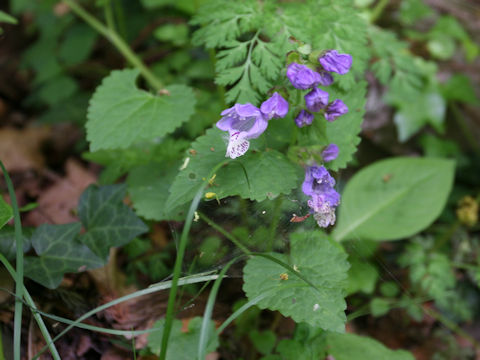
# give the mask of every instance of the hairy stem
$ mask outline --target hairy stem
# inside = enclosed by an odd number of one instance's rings
[[[74,12],[88,24],[97,31],[108,39],[127,60],[131,64],[138,69],[147,82],[156,90],[159,91],[164,88],[162,81],[152,72],[148,68],[136,54],[131,49],[127,43],[120,37],[116,31],[107,27],[90,14],[82,7],[72,0],[63,0],[72,10]]]

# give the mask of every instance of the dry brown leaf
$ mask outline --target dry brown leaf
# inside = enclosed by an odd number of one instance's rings
[[[88,186],[96,181],[96,177],[75,160],[69,159],[66,164],[66,178],[60,178],[49,188],[42,192],[37,201],[39,206],[28,214],[26,221],[29,225],[37,226],[44,223],[63,224],[73,222],[78,220],[74,213],[77,207],[79,198],[82,193]]]
[[[44,167],[45,161],[44,157],[40,149],[44,141],[49,137],[51,132],[49,128],[45,127],[29,127],[22,129],[17,129],[8,127],[0,129],[0,156],[6,168],[10,172],[20,172],[34,169],[39,170]]]

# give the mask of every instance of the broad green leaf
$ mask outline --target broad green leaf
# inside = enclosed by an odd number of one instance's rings
[[[210,187],[206,191],[215,193],[218,198],[236,195],[253,200],[261,201],[267,198],[273,198],[280,194],[287,194],[297,186],[297,169],[280,153],[274,150],[255,153],[253,148],[245,155],[230,162],[218,171]],[[167,201],[167,208],[171,209],[191,200],[205,179],[216,165],[225,160],[226,144],[224,139],[225,133],[215,128],[207,130],[206,135],[198,138],[192,145],[192,149],[187,154],[187,159],[179,172],[170,189],[170,195]]]
[[[371,313],[372,316],[377,317],[383,316],[389,312],[392,306],[391,307],[391,302],[384,298],[376,297],[371,300],[371,301],[369,305]]]
[[[382,344],[372,338],[364,337],[353,334],[348,334],[328,333],[326,337],[327,354],[331,355],[336,360],[364,360],[368,359],[383,360],[415,360],[412,354],[403,350],[391,350],[387,348]]]
[[[102,266],[104,262],[94,254],[91,251],[87,246],[78,242],[77,237],[81,229],[81,223],[69,223],[71,224],[57,225],[45,224],[38,227],[32,236],[31,240],[38,257],[25,257],[25,275],[30,278],[51,289],[57,288],[66,272],[77,272]]]
[[[333,233],[333,237],[338,241],[352,239],[389,240],[401,239],[412,235],[422,230],[428,226],[436,219],[443,209],[452,186],[454,174],[455,163],[449,160],[429,158],[394,158],[377,162],[361,170],[348,182],[342,195],[342,201],[339,209],[338,224]]]
[[[202,321],[202,317],[196,317],[188,321],[188,331],[182,331],[182,321],[174,319],[168,346],[166,357],[167,360],[187,360],[196,359],[200,335]],[[161,345],[165,320],[161,319],[154,324],[153,328],[158,330],[151,333],[148,337],[148,346],[154,354],[159,355],[161,349]],[[211,337],[208,341],[207,352],[212,352],[218,347],[219,343],[215,331],[215,325],[213,321],[209,321],[208,333]]]
[[[1,195],[0,198],[0,229],[11,219],[13,218],[13,211],[11,207],[8,203],[7,204]]]
[[[17,24],[18,22],[18,20],[12,16],[3,11],[0,10],[0,22],[3,22],[11,24]]]
[[[79,64],[88,58],[98,37],[97,32],[87,25],[82,23],[76,23],[64,33],[64,39],[59,47],[58,52],[59,59],[67,66],[71,66]]]
[[[139,89],[134,85],[140,71],[129,69],[113,71],[96,90],[90,102],[88,113],[88,120],[86,124],[87,138],[90,142],[90,151],[96,151],[102,149],[127,148],[134,144],[164,136],[174,130],[190,118],[194,111],[196,99],[191,88],[184,85],[172,85],[166,88],[169,94],[157,95]]]
[[[263,355],[267,355],[271,353],[275,345],[277,339],[276,335],[273,331],[269,330],[263,331],[261,332],[255,329],[249,333],[249,337],[252,343],[257,350]]]
[[[315,288],[298,277],[295,273],[272,261],[263,257],[256,256],[249,259],[244,269],[244,283],[243,288],[248,298],[252,299],[262,294],[268,293],[268,296],[256,304],[263,309],[278,310],[285,316],[291,317],[297,322],[305,322],[315,327],[339,332],[343,332],[346,319],[344,312],[346,307],[343,291],[347,276],[348,264],[345,253],[338,247],[330,242],[324,234],[319,231],[296,233],[291,235],[291,252],[290,256],[282,254],[272,254],[275,258],[288,264],[317,287]]]
[[[182,219],[187,210],[185,206],[180,206],[170,211],[166,207],[166,202],[169,195],[169,189],[178,172],[181,163],[175,162],[176,163],[165,164],[153,163],[137,167],[131,170],[127,179],[128,189],[132,202],[137,214],[147,219],[160,220],[178,220]]]
[[[15,232],[14,227],[10,226],[6,226],[0,229],[0,253],[4,255],[8,260],[13,260],[16,256],[16,245]],[[22,227],[23,241],[23,247],[25,252],[29,251],[31,247],[30,235],[34,232],[31,228]]]
[[[442,96],[449,100],[459,101],[471,104],[478,104],[480,101],[476,95],[472,83],[471,79],[465,75],[461,74],[455,74],[444,84],[441,85],[441,90]]]
[[[371,263],[367,261],[354,260],[350,262],[351,266],[349,270],[348,275],[347,295],[350,295],[360,291],[366,294],[372,294],[375,289],[376,283],[379,276],[377,269]]]
[[[121,185],[112,185],[99,187],[92,185],[87,188],[81,196],[79,202],[78,212],[80,219],[87,231],[80,236],[80,241],[85,244],[97,255],[106,261],[110,247],[126,245],[137,236],[147,231],[147,227],[123,201],[126,191],[126,185]]]

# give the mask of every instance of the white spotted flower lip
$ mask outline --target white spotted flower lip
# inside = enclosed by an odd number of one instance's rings
[[[221,112],[222,118],[216,124],[217,128],[224,131],[228,131],[229,135],[229,141],[227,147],[226,156],[234,159],[245,154],[249,148],[250,144],[248,140],[258,138],[266,129],[271,118],[284,117],[288,111],[288,103],[276,92],[273,96],[262,104],[262,110],[249,103],[245,104],[236,104],[232,107]]]

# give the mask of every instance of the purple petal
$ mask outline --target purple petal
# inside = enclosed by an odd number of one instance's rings
[[[335,50],[331,50],[318,59],[320,63],[325,70],[337,73],[342,75],[348,73],[352,64],[352,59],[351,55],[347,54],[340,54]]]
[[[264,116],[269,120],[273,118],[281,118],[285,117],[288,112],[289,106],[288,102],[279,94],[276,92],[268,99],[261,104],[260,110]]]
[[[327,107],[327,109],[325,113],[325,117],[327,121],[333,121],[340,116],[344,114],[348,113],[348,107],[344,104],[342,100],[338,99],[334,101]]]
[[[320,73],[319,74],[308,67],[307,66],[295,63],[291,63],[287,69],[287,76],[290,81],[295,88],[303,90],[309,89],[315,86],[320,83],[321,79]]]
[[[305,100],[307,109],[312,112],[317,112],[326,107],[328,103],[329,94],[326,92],[318,88],[314,88],[314,89],[309,92],[309,93],[304,96]]]
[[[309,125],[313,122],[314,118],[314,115],[302,109],[295,119],[295,124],[300,128]]]
[[[338,157],[339,149],[337,145],[333,143],[331,144],[330,144],[323,150],[322,155],[323,160],[326,162],[332,161]]]

